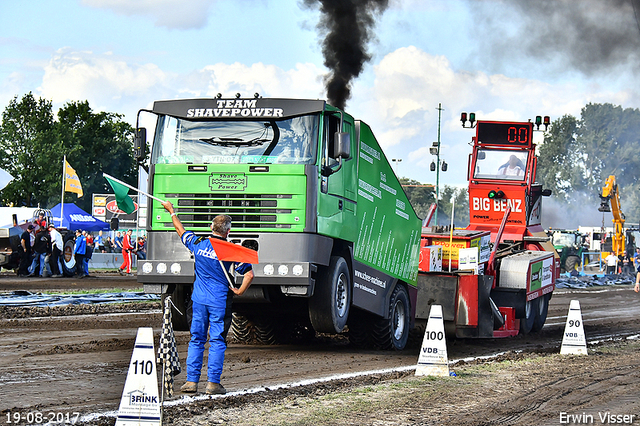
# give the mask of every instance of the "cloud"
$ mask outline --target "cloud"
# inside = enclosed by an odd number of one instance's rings
[[[445,56],[432,55],[412,45],[395,50],[387,55],[373,68],[374,75],[373,86],[364,99],[354,95],[351,104],[351,111],[357,110],[371,126],[382,147],[394,157],[403,156],[402,168],[409,177],[425,182],[433,179],[427,167],[435,157],[429,154],[428,149],[437,138],[438,104],[442,102],[441,139],[441,158],[449,163],[447,178],[459,185],[466,179],[467,155],[471,150],[468,145],[474,133],[468,129],[463,129],[459,120],[461,111],[475,112],[478,119],[526,121],[538,115],[549,115],[553,120],[567,114],[579,117],[581,108],[589,102],[610,102],[614,99],[638,104],[640,99],[637,93],[630,90],[615,92],[604,90],[595,85],[584,87],[577,84],[552,84],[531,79],[513,78],[500,74],[489,74],[478,71],[457,70]],[[537,142],[541,141],[542,135],[536,134]]]
[[[152,64],[132,64],[124,58],[118,58],[108,53],[104,54],[96,54],[86,51],[80,52],[65,48],[57,51],[45,67],[41,85],[38,89],[41,96],[52,100],[57,105],[68,101],[87,100],[94,109],[125,113],[121,110],[128,104],[142,98],[153,92],[167,93],[164,89],[170,76]]]
[[[238,63],[209,65],[201,69],[182,74],[165,72],[156,65],[151,63],[139,64],[128,58],[118,57],[109,53],[98,54],[87,51],[74,51],[68,48],[58,50],[45,67],[41,85],[38,89],[40,96],[53,100],[55,107],[69,101],[88,100],[93,109],[125,114],[129,122],[133,123],[138,109],[149,105],[153,100],[194,97],[213,97],[218,93],[231,98],[238,92],[245,97],[252,97],[256,92],[265,97],[322,98],[323,89],[322,78],[323,70],[312,64],[296,64],[295,68],[285,70],[276,66],[259,63],[248,65]]]
[[[278,66],[259,63],[249,65],[238,63],[229,64],[219,63],[194,72],[191,81],[193,88],[200,88],[192,94],[199,96],[214,96],[219,92],[225,97],[231,97],[238,93],[244,96],[252,96],[255,92],[263,96],[305,98],[317,98],[322,97],[324,92],[322,78],[324,70],[317,67],[313,64],[302,64],[298,63],[294,69],[284,70]]]
[[[197,29],[205,27],[207,23],[211,6],[217,1],[215,0],[137,0],[133,1],[129,0],[82,0],[83,4],[91,7],[111,10],[116,14],[128,16],[147,16],[153,19],[155,25],[159,27],[165,27],[171,29]]]
[[[487,35],[478,39],[480,46],[474,53],[481,60],[499,69],[534,68],[546,70],[547,74],[554,72],[578,71],[586,76],[610,77],[613,72],[618,73],[622,70],[629,70],[637,76],[640,44],[638,21],[640,6],[639,0],[537,0],[498,0],[481,2],[468,0],[469,10],[475,17],[474,33]]]

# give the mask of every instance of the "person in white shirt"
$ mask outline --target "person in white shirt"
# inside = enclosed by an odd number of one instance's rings
[[[520,177],[524,176],[524,172],[522,163],[515,155],[511,155],[508,162],[500,167],[498,171],[499,175],[511,176]]]
[[[616,273],[616,268],[618,260],[618,257],[612,252],[605,258],[606,266],[607,264],[606,272],[607,274],[611,274]]]
[[[64,247],[64,243],[61,235],[56,229],[54,224],[49,224],[48,228],[50,233],[51,240],[52,246],[52,254],[50,260],[51,269],[53,278],[58,278],[63,276],[61,272],[61,266],[59,262],[59,259]]]

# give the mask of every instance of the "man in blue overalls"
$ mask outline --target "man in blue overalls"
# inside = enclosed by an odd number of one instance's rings
[[[243,263],[236,267],[236,271],[244,276],[241,286],[237,288],[231,285],[228,272],[233,262],[220,262],[209,238],[198,238],[193,232],[185,230],[170,202],[166,201],[161,204],[171,214],[172,222],[183,244],[194,254],[195,264],[195,278],[192,296],[192,309],[191,336],[187,357],[187,381],[181,388],[181,392],[190,393],[196,392],[202,368],[204,349],[207,338],[207,329],[209,329],[209,340],[210,344],[207,370],[208,382],[206,388],[206,394],[223,394],[227,391],[220,383],[226,347],[226,336],[225,317],[230,318],[230,301],[229,290],[240,296],[249,288],[254,276],[250,264]],[[219,215],[214,218],[211,227],[213,238],[226,239],[230,231],[232,217],[225,215]]]

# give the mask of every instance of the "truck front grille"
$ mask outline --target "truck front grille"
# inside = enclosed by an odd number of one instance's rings
[[[301,208],[296,209],[296,204],[300,204],[299,197],[289,194],[190,194],[166,194],[166,198],[174,204],[176,213],[186,229],[197,231],[209,231],[211,222],[216,215],[225,214],[231,216],[233,229],[288,229],[301,224],[304,212]],[[171,222],[166,222],[166,227],[172,227]]]

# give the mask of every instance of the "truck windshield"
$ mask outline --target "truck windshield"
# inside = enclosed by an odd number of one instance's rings
[[[475,165],[475,169],[473,175],[474,179],[488,179],[511,180],[524,181],[526,172],[526,166],[528,158],[528,152],[511,150],[501,150],[479,149]]]
[[[173,164],[178,163],[201,164],[229,163],[270,164],[278,163],[287,164],[315,164],[319,115],[308,115],[282,120],[191,121],[167,116],[160,116],[157,123],[156,134],[152,151],[152,163],[157,164]]]
[[[571,246],[575,244],[576,242],[576,235],[572,233],[559,233],[557,232],[553,234],[553,245],[556,246]]]

